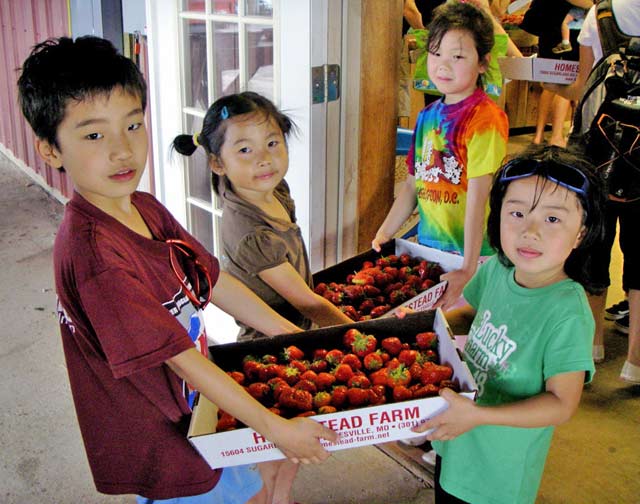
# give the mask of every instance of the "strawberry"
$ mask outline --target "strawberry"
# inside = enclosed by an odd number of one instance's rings
[[[313,288],[315,289],[313,289],[315,293],[322,296],[326,291],[327,291],[328,287],[326,283],[320,283]]]
[[[430,279],[425,279],[420,285],[419,289],[421,290],[419,291],[424,291],[429,289],[435,285],[437,283]]]
[[[413,261],[412,257],[408,254],[404,253],[399,256],[399,261],[401,265],[406,266],[410,265]]]
[[[315,349],[313,353],[313,360],[323,360],[325,359],[327,354],[327,350],[325,349]]]
[[[308,362],[300,360],[294,359],[289,362],[289,366],[298,369],[301,374],[305,372],[309,369]]]
[[[369,403],[370,399],[370,395],[369,391],[361,388],[349,388],[347,391],[347,395],[348,401],[350,405],[356,407],[363,406]]]
[[[382,348],[388,352],[392,356],[398,355],[401,350],[402,343],[399,338],[395,337],[387,337],[382,340],[381,343]]]
[[[388,372],[387,368],[382,368],[370,374],[369,377],[374,387],[381,385],[385,386],[388,381]]]
[[[337,381],[346,383],[352,377],[354,373],[352,368],[347,364],[340,364],[334,369],[333,373]]]
[[[419,381],[421,377],[422,371],[422,365],[416,360],[410,365],[409,366],[409,371],[413,381]]]
[[[284,361],[289,362],[293,360],[301,360],[304,358],[304,354],[302,350],[297,347],[293,345],[291,345],[284,349],[282,356]]]
[[[370,388],[371,384],[370,380],[364,375],[353,375],[349,380],[346,385],[350,388]]]
[[[412,392],[404,385],[398,385],[393,388],[392,395],[394,402],[399,402],[409,400],[414,397]]]
[[[409,371],[402,363],[396,368],[392,369],[388,371],[387,378],[387,386],[391,388],[399,385],[403,385],[405,386],[409,384],[411,380],[411,376]]]
[[[377,341],[374,335],[368,335],[362,334],[358,337],[356,337],[351,346],[351,348],[354,354],[361,358],[368,354],[374,352],[377,346]]]
[[[374,262],[368,260],[363,262],[361,270],[367,270],[375,267]]]
[[[358,329],[354,328],[351,328],[345,332],[342,339],[343,343],[345,347],[351,347],[351,346],[356,338],[357,337],[362,335],[362,334]]]
[[[337,306],[342,304],[344,298],[344,294],[341,292],[327,290],[322,296],[333,304]]]
[[[423,385],[430,384],[437,384],[444,380],[449,380],[452,374],[452,370],[449,366],[439,365],[432,362],[428,362],[424,364],[422,374],[420,380]]]
[[[437,353],[430,349],[427,350],[419,351],[417,356],[416,361],[420,363],[421,365],[427,362],[433,362],[437,361]]]
[[[379,306],[378,306],[372,309],[370,313],[371,318],[376,318],[381,316],[387,312],[391,309],[391,305],[387,304]]]
[[[416,344],[418,348],[423,350],[436,348],[437,344],[437,337],[436,333],[431,331],[426,331],[428,332],[423,332],[416,334],[415,339],[416,337]]]
[[[259,362],[257,358],[251,355],[247,355],[243,360],[243,364],[242,365],[245,376],[250,380],[255,380],[259,378],[260,369],[262,368],[263,364]]]
[[[365,369],[371,371],[375,371],[381,368],[384,363],[381,354],[378,352],[375,352],[368,354],[364,357],[363,362]]]
[[[385,273],[381,271],[374,274],[374,282],[375,286],[381,288],[385,286],[391,281],[391,277],[390,277]]]
[[[373,405],[385,404],[386,400],[386,387],[383,385],[374,385],[369,389],[370,393],[370,403]]]
[[[283,380],[283,381],[275,383],[271,385],[273,396],[276,401],[279,401],[281,393],[285,390],[291,388],[290,385]]]
[[[325,358],[329,365],[334,366],[340,363],[344,357],[344,353],[340,350],[336,349],[331,349],[333,350],[328,351]]]
[[[373,275],[365,271],[360,271],[355,274],[351,280],[352,283],[358,285],[373,285],[375,282]]]
[[[324,406],[329,406],[331,403],[331,394],[326,391],[320,391],[315,394],[313,398],[313,404],[314,408],[319,409]]]
[[[387,259],[390,265],[390,266],[394,267],[398,265],[400,261],[398,256],[394,254],[390,254],[392,255],[387,256]]]
[[[307,380],[313,382],[314,384],[317,382],[318,376],[316,372],[312,370],[307,370],[300,375],[300,380]]]
[[[317,391],[317,386],[312,381],[308,380],[299,380],[293,387],[293,388],[301,390],[305,390],[311,393],[311,394],[315,394]]]
[[[317,377],[316,384],[319,390],[326,390],[330,388],[334,384],[336,380],[335,376],[329,373],[325,372],[320,372]]]
[[[375,265],[380,268],[384,268],[390,266],[390,263],[388,258],[386,257],[381,257],[376,260]]]
[[[349,305],[340,305],[339,308],[345,315],[351,319],[351,320],[356,321],[358,317],[356,309],[353,306]]]
[[[242,372],[236,371],[231,371],[226,373],[238,383],[241,385],[243,385],[245,381],[245,376]]]
[[[346,364],[350,366],[354,371],[356,370],[360,370],[362,367],[362,362],[358,356],[352,353],[349,353],[344,356],[341,362],[341,364]]]
[[[401,282],[396,282],[386,286],[384,289],[384,293],[387,294],[387,295],[396,290],[400,290],[404,284]]]
[[[249,385],[247,388],[248,393],[254,398],[263,404],[265,404],[269,400],[270,396],[271,390],[270,386],[265,383],[257,382]]]
[[[297,418],[301,418],[313,416],[316,414],[315,411],[309,410],[310,411],[305,411],[300,413],[295,416]]]
[[[416,360],[418,353],[416,350],[410,349],[402,349],[398,355],[398,359],[401,363],[407,365],[405,366],[410,367]]]
[[[414,398],[420,398],[438,395],[439,387],[433,384],[427,384],[421,386],[414,391]]]
[[[408,299],[404,292],[399,289],[397,289],[389,293],[389,303],[393,306],[397,306],[403,303]]]
[[[459,392],[459,387],[457,383],[451,380],[445,379],[440,382],[440,388],[449,388],[457,392]]]
[[[347,401],[347,387],[343,385],[340,385],[333,388],[332,394],[331,403],[333,407],[339,408],[344,405]]]
[[[283,366],[280,364],[270,363],[262,366],[258,371],[258,379],[262,382],[266,382],[270,379],[274,377],[282,375],[282,370]]]
[[[390,281],[390,282],[394,282],[397,280],[398,276],[398,270],[396,267],[392,266],[388,266],[388,267],[383,268],[383,272],[389,277]]]
[[[365,285],[363,288],[364,292],[367,297],[373,297],[377,296],[381,294],[381,290],[377,287],[373,285]]]
[[[429,262],[425,260],[421,260],[418,265],[417,268],[417,272],[421,282],[430,277],[430,267]]]
[[[333,406],[329,405],[325,406],[322,406],[318,408],[318,414],[323,414],[334,413],[338,410]]]
[[[355,285],[346,285],[343,290],[344,296],[349,302],[354,303],[358,302],[364,297],[365,291],[362,285],[358,285],[354,284]]]
[[[317,373],[319,373],[327,370],[328,368],[328,362],[325,360],[317,359],[313,361],[312,361],[310,365],[309,364],[309,369]]]
[[[359,311],[361,312],[365,315],[369,314],[374,307],[375,309],[375,303],[372,299],[368,298],[361,303],[359,307]]]
[[[299,379],[301,373],[297,368],[289,366],[282,366],[282,374],[280,377],[284,379],[289,385],[294,385]]]
[[[284,407],[301,411],[308,411],[312,410],[313,404],[313,397],[311,393],[305,390],[289,388],[282,391],[279,397],[279,403]]]
[[[218,420],[216,426],[216,432],[222,432],[234,429],[239,425],[237,419],[225,411],[219,410],[218,415]]]

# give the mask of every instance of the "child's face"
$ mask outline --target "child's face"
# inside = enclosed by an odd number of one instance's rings
[[[450,104],[458,103],[472,94],[477,87],[478,76],[486,70],[486,61],[480,61],[474,40],[469,32],[462,30],[449,30],[442,38],[440,46],[436,52],[430,52],[427,59],[427,68],[429,76],[439,91],[445,95],[445,103]]]
[[[288,168],[288,151],[282,131],[273,118],[267,118],[261,113],[258,112],[237,116],[230,119],[225,132],[225,138],[219,158],[211,160],[211,168],[217,175],[225,175],[232,183],[235,191],[241,196],[251,200],[271,195],[276,187],[286,175]]]
[[[567,277],[564,271],[564,264],[571,251],[578,246],[584,233],[582,206],[575,193],[547,180],[541,195],[539,185],[543,181],[536,175],[511,182],[506,191],[501,208],[500,221],[501,244],[505,254],[515,266],[515,278],[519,284],[529,288],[544,287]],[[539,201],[533,209],[534,200],[538,197]]]
[[[135,190],[144,171],[147,154],[147,138],[142,107],[139,98],[116,88],[108,95],[100,95],[79,101],[71,101],[67,104],[64,118],[57,130],[59,149],[43,140],[37,140],[36,144],[40,155],[55,168],[63,167],[73,181],[76,191],[96,206],[107,211],[115,205],[127,200]]]

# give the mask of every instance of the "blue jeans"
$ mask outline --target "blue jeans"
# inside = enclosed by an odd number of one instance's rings
[[[260,490],[263,484],[259,471],[255,465],[244,465],[224,468],[220,479],[215,487],[207,493],[193,496],[157,500],[136,496],[137,504],[244,504]]]

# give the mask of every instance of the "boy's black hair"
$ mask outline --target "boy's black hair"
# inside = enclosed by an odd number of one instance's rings
[[[457,2],[447,2],[436,7],[433,12],[433,17],[428,26],[429,31],[427,49],[431,53],[439,50],[442,40],[446,33],[452,30],[460,30],[468,32],[474,40],[480,63],[484,61],[494,46],[494,30],[492,20],[485,11],[469,3]]]
[[[226,120],[237,116],[257,112],[263,114],[265,119],[273,118],[286,139],[295,131],[295,126],[292,120],[282,112],[267,98],[254,92],[242,92],[242,93],[225,96],[215,101],[209,108],[204,118],[202,131],[191,135],[184,134],[176,136],[172,144],[172,148],[179,153],[188,156],[194,153],[198,145],[202,146],[209,155],[219,158],[222,147],[224,143],[227,124]],[[218,195],[220,176],[212,172],[212,183],[214,189]]]
[[[606,194],[604,182],[600,174],[588,160],[578,151],[555,146],[533,145],[503,165],[495,174],[489,198],[490,209],[487,225],[487,231],[490,244],[497,252],[500,262],[507,266],[512,265],[502,249],[500,233],[501,213],[502,203],[510,181],[500,181],[503,171],[509,162],[516,160],[524,164],[530,163],[533,172],[543,180],[536,188],[537,193],[533,205],[537,204],[546,184],[557,184],[545,176],[551,171],[557,171],[570,166],[584,175],[588,183],[585,196],[573,191],[583,208],[583,221],[586,231],[578,247],[571,252],[564,265],[565,272],[569,277],[583,286],[588,293],[597,294],[602,293],[603,287],[594,283],[591,277],[592,248],[601,244],[604,238],[604,207],[606,200]]]
[[[64,117],[67,104],[72,100],[82,100],[100,95],[109,95],[117,86],[140,98],[143,110],[146,106],[147,92],[146,84],[143,76],[133,61],[120,54],[108,40],[92,36],[84,36],[73,40],[67,37],[49,39],[36,45],[23,64],[18,82],[19,102],[24,115],[38,137],[59,149],[57,138],[57,130]]]

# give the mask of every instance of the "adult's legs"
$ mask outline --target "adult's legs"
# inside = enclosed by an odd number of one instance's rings
[[[632,364],[636,366],[640,366],[640,290],[634,289],[630,289],[629,294],[629,318],[628,351],[627,360]]]
[[[534,137],[532,141],[535,144],[543,143],[544,139],[544,131],[552,105],[553,99],[556,95],[550,91],[543,89],[540,96],[538,107],[538,111],[536,123],[536,128]]]
[[[589,295],[588,298],[589,302],[595,322],[595,331],[593,345],[593,356],[594,362],[599,363],[603,361],[605,356],[604,345],[604,312],[606,304],[607,288],[601,295]]]
[[[570,105],[570,101],[558,95],[554,95],[552,99],[551,108],[551,116],[552,126],[551,137],[549,141],[549,144],[561,147],[566,147],[567,140],[564,134],[564,125]]]

